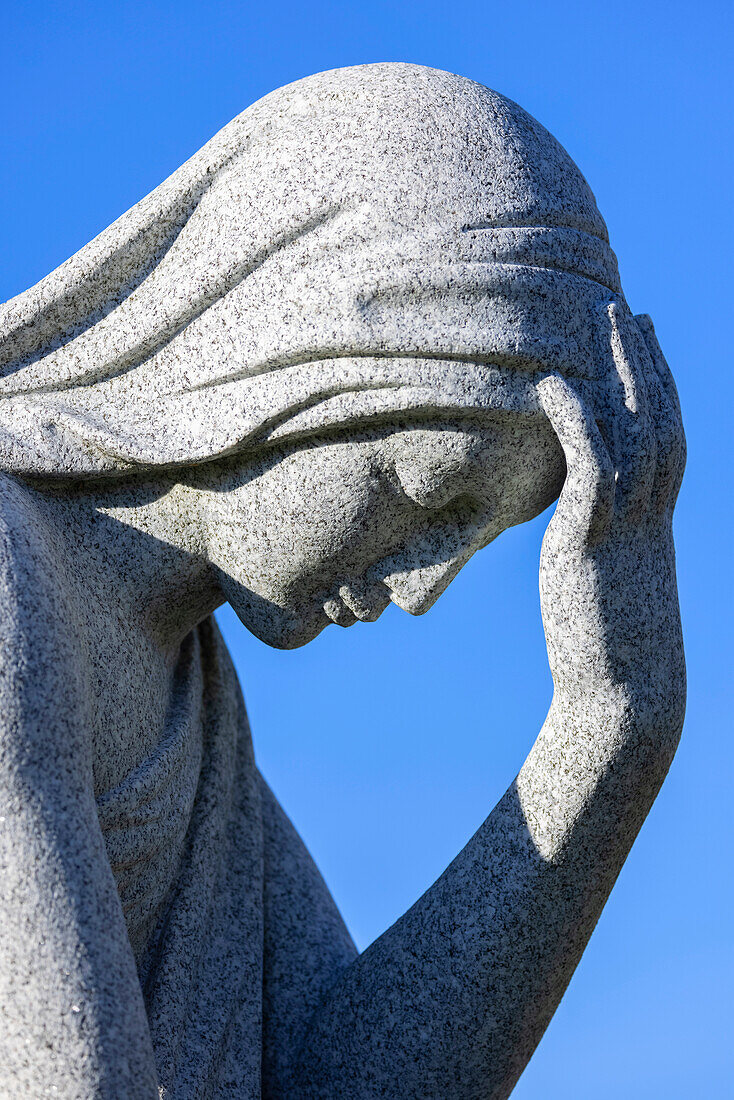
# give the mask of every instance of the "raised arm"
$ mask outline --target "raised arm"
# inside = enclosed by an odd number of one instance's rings
[[[541,400],[567,456],[567,479],[543,544],[540,575],[541,604],[555,692],[544,727],[519,775],[486,822],[431,889],[346,971],[315,1018],[301,1056],[292,1094],[310,1100],[389,1098],[393,1100],[500,1100],[508,1096],[541,1037],[571,977],[626,856],[667,772],[681,732],[685,702],[685,674],[674,567],[672,512],[684,464],[683,436],[675,389],[647,318],[635,318],[615,303],[602,316],[610,369],[607,393],[597,395],[593,409],[572,385],[554,375],[540,383]]]
[[[135,966],[113,877],[106,857],[92,791],[88,736],[89,699],[79,656],[83,651],[73,599],[53,553],[52,541],[29,509],[23,492],[4,478],[0,487],[0,961],[0,1098],[55,1096],[62,1100],[152,1100],[158,1095],[148,1027]]]

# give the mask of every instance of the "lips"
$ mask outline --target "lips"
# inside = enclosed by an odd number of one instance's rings
[[[328,599],[324,602],[323,607],[325,613],[330,620],[337,625],[344,627],[352,626],[358,619],[338,595]]]
[[[323,605],[325,613],[331,621],[340,626],[347,627],[353,625],[356,621],[375,622],[390,603],[390,593],[381,581],[363,590],[359,590],[345,583],[340,586],[337,594],[327,599]]]

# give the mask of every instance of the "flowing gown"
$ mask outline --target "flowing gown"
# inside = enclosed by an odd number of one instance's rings
[[[212,617],[195,629],[183,642],[164,728],[152,755],[97,801],[100,823],[141,978],[162,1098],[229,1097],[252,1100],[281,1093],[289,1059],[295,1054],[309,1016],[337,975],[356,955],[351,939],[311,858],[256,769],[242,693],[229,654]]]

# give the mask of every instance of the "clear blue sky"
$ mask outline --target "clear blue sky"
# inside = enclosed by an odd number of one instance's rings
[[[419,62],[471,76],[520,102],[561,140],[587,176],[606,217],[632,309],[651,313],[679,384],[690,447],[689,467],[677,513],[679,574],[690,677],[690,703],[684,740],[665,787],[640,835],[566,997],[514,1096],[519,1100],[681,1100],[734,1097],[732,1062],[732,811],[731,576],[732,572],[731,127],[732,16],[730,2],[518,0],[438,3],[209,0],[29,3],[5,5],[0,53],[6,104],[0,123],[2,180],[0,298],[12,296],[44,275],[155,186],[236,114],[271,89],[317,70],[382,59]],[[429,615],[415,620],[391,607],[376,625],[329,629],[311,646],[289,654],[269,650],[245,633],[228,610],[220,616],[245,689],[261,765],[316,857],[360,946],[368,944],[430,884],[478,826],[516,773],[543,720],[551,691],[538,608],[537,561],[546,516],[506,535],[470,563]]]

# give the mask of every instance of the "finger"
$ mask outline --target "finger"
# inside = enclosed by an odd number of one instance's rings
[[[656,450],[655,438],[650,417],[648,393],[640,356],[643,345],[629,310],[623,308],[615,301],[606,306],[604,320],[607,346],[611,351],[614,368],[610,406],[605,412],[610,422],[606,427],[611,438],[614,463],[616,470],[615,513],[622,522],[635,524],[639,522],[647,509],[652,489],[655,470]]]
[[[685,434],[681,426],[680,430],[679,445],[679,456],[677,466],[670,488],[666,505],[667,512],[671,518],[673,513],[682,482],[686,466],[687,458],[687,444]]]
[[[604,537],[609,528],[614,507],[615,492],[613,463],[593,415],[577,393],[558,375],[553,374],[540,381],[537,387],[540,402],[563,448],[567,469],[566,478],[556,511],[556,517],[563,517],[569,526],[568,534],[574,543],[587,543],[592,545]]]
[[[680,404],[677,389],[671,372],[656,336],[654,325],[650,316],[644,313],[635,315],[635,322],[643,337],[654,367],[660,378],[671,406],[680,415]]]
[[[661,512],[668,508],[672,511],[685,468],[686,445],[678,395],[674,380],[657,339],[651,318],[646,313],[635,316],[635,321],[644,341],[656,377],[663,394],[664,412],[663,422],[658,434],[658,471],[654,493],[657,510]]]
[[[680,454],[679,436],[677,422],[656,372],[650,361],[649,368],[648,392],[651,420],[655,436],[656,464],[650,498],[650,509],[653,514],[662,515],[665,511],[669,500],[674,479],[677,473]]]
[[[679,415],[672,407],[659,372],[655,367],[642,331],[635,320],[638,331],[639,357],[640,370],[644,375],[647,388],[651,422],[655,434],[656,448],[656,469],[651,494],[650,508],[654,514],[662,515],[667,508],[674,480],[677,474],[680,457],[680,442]]]

